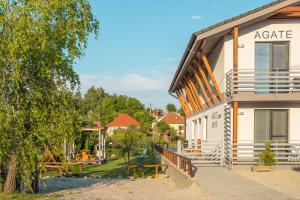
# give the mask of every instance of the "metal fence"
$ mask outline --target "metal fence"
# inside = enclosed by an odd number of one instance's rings
[[[300,68],[292,68],[292,69],[281,71],[270,71],[270,69],[248,69],[230,70],[226,75],[226,96],[230,97],[236,94],[243,92],[259,94],[269,94],[276,93],[274,94],[283,93],[291,93],[300,92]]]
[[[199,143],[192,147],[183,149],[182,155],[183,155],[191,159],[194,165],[199,166],[218,165],[222,165],[223,159],[223,153],[222,146],[220,142],[203,142]]]
[[[230,156],[231,158],[232,165],[243,164],[254,164],[258,163],[260,153],[265,150],[265,144],[263,143],[253,143],[245,141],[240,141],[240,142],[232,144],[231,152],[232,152]],[[291,141],[287,142],[283,141],[273,141],[271,145],[271,150],[274,155],[276,162],[276,164],[281,165],[299,165],[300,163],[300,141]]]

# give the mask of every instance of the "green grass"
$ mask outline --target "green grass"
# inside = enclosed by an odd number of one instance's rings
[[[121,156],[120,151],[119,149],[110,149],[112,150],[107,152],[107,156],[108,158],[106,162],[100,165],[94,164],[86,164],[84,165],[84,169],[82,174],[79,174],[78,169],[76,170],[70,170],[74,172],[69,174],[71,176],[81,177],[90,176],[105,178],[126,178],[128,177],[126,168],[127,164],[126,160]],[[131,163],[135,163],[139,165],[146,164],[154,164],[157,162],[152,158],[148,157],[147,159],[137,159],[137,157],[136,156],[132,156]],[[49,176],[51,177],[56,176],[60,176],[59,172],[55,171],[48,171],[44,173],[43,172],[43,176]],[[145,169],[145,176],[152,176],[154,173],[154,169]],[[133,172],[135,170],[131,169],[130,177],[131,176],[133,175],[138,176],[139,174],[139,170],[137,169]],[[111,159],[111,154],[113,154],[117,157],[115,159]]]
[[[0,200],[33,200],[45,197],[48,197],[48,195],[42,194],[28,194],[20,193],[16,193],[9,195],[4,194],[0,192]],[[55,198],[53,195],[53,199]],[[50,199],[52,198],[51,196]]]
[[[121,157],[114,160],[109,160],[105,163],[100,165],[84,165],[84,170],[82,176],[91,176],[91,175],[104,178],[123,178],[127,177],[126,171],[126,167],[127,163],[124,158]]]

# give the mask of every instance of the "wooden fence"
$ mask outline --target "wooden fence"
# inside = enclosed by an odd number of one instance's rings
[[[192,164],[192,160],[189,158],[182,155],[180,155],[170,150],[166,149],[161,146],[157,144],[155,144],[155,149],[158,153],[169,161],[173,163],[175,165],[181,170],[188,173],[189,176],[193,177],[194,174],[193,171],[194,166]]]

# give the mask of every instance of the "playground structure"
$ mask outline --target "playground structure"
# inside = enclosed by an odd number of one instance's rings
[[[76,154],[76,161],[96,161],[97,159],[98,158],[94,155],[91,155],[89,150],[84,150],[80,151],[80,152]]]
[[[41,171],[49,170],[50,171],[59,171],[61,175],[62,174],[67,173],[71,170],[73,166],[79,166],[80,172],[81,174],[83,171],[83,163],[81,162],[71,162],[67,160],[62,159],[61,156],[57,155],[55,156],[57,157],[56,159],[53,153],[54,152],[58,152],[56,147],[55,145],[51,151],[49,145],[45,145],[45,147],[43,155],[41,157]],[[49,158],[46,160],[44,159]]]
[[[98,132],[98,143],[95,147],[96,156],[98,161],[99,162],[101,163],[106,158],[105,147],[105,131],[104,133],[105,128],[103,127],[93,127],[91,128],[82,128],[81,130],[84,132]],[[81,155],[82,161],[93,161],[94,159],[94,157],[88,154],[86,151],[84,154],[82,150]],[[76,159],[77,161],[77,157],[76,155]]]

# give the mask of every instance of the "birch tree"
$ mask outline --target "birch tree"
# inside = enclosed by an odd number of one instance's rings
[[[73,93],[78,89],[79,79],[73,68],[74,61],[84,55],[84,50],[87,46],[87,41],[89,34],[94,33],[97,37],[99,24],[92,13],[88,0],[0,0],[0,109],[0,163],[4,180],[3,191],[7,193],[15,192],[17,178],[22,180],[26,188],[30,189],[33,172],[38,168],[39,157],[46,142],[59,143],[76,128],[76,121],[74,117],[77,111],[74,102]]]

